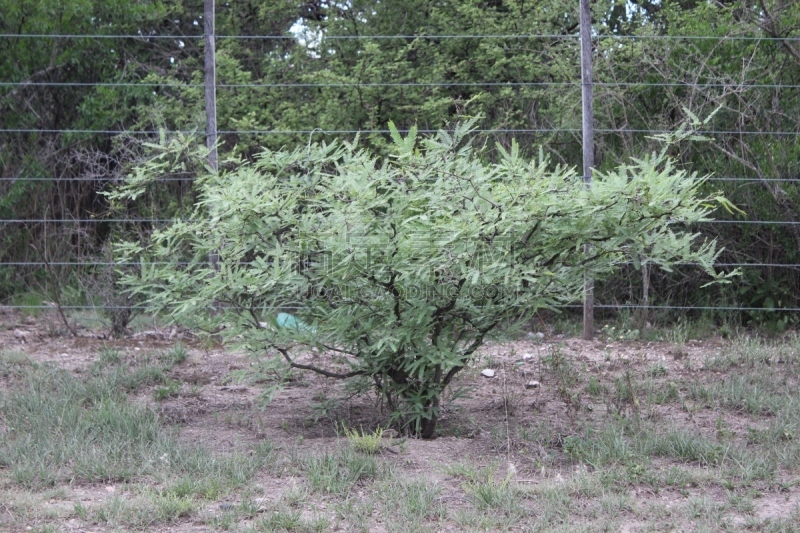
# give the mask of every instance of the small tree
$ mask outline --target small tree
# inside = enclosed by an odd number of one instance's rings
[[[253,163],[233,162],[231,170],[203,175],[197,181],[199,200],[192,216],[154,233],[149,243],[122,243],[123,260],[141,259],[141,274],[123,279],[132,293],[144,296],[153,312],[167,311],[174,319],[236,339],[272,365],[308,370],[334,378],[369,378],[392,408],[394,422],[427,439],[434,435],[442,393],[493,330],[527,320],[536,311],[575,301],[581,293],[585,273],[600,279],[624,262],[643,257],[665,269],[675,262],[694,262],[716,279],[712,264],[717,254],[713,242],[700,242],[687,226],[705,219],[721,198],[699,195],[702,180],[674,167],[665,150],[597,177],[589,190],[571,167],[551,167],[541,153],[538,161],[522,160],[515,145],[495,163],[487,163],[468,140],[470,123],[419,142],[413,130],[403,139],[392,126],[393,155],[381,161],[351,143],[313,144],[291,151],[263,151]],[[164,172],[162,156],[154,173],[145,167],[135,183],[117,193],[118,197],[133,197],[149,175]],[[220,255],[216,270],[207,263],[211,251]]]

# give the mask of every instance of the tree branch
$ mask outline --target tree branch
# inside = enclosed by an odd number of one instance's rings
[[[328,377],[340,379],[345,379],[365,374],[364,370],[357,370],[346,373],[339,373],[333,372],[311,365],[307,365],[294,362],[286,349],[278,346],[273,343],[268,344],[282,354],[291,367],[304,370],[308,370],[319,374]]]

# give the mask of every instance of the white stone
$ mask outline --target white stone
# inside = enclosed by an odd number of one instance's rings
[[[491,369],[484,369],[481,373],[482,376],[489,378],[491,378],[495,376],[495,371]]]
[[[540,382],[535,380],[528,382],[525,386],[526,389],[531,389],[540,387]]]

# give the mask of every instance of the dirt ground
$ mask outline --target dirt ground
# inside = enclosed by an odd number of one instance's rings
[[[563,452],[565,441],[591,424],[601,424],[615,405],[582,392],[590,379],[609,384],[634,374],[636,380],[654,368],[662,381],[680,384],[701,378],[712,381],[721,373],[706,368],[708,359],[726,350],[730,343],[718,337],[678,345],[664,342],[585,340],[530,334],[523,339],[484,346],[473,368],[463,372],[453,388],[465,388],[468,396],[444,403],[437,439],[429,440],[410,439],[385,448],[381,457],[402,474],[429,479],[442,487],[439,498],[451,508],[467,507],[469,500],[463,491],[463,481],[448,473],[446,466],[464,463],[494,467],[501,478],[509,471],[520,486],[557,484],[588,467],[569,460]],[[231,371],[244,369],[253,361],[244,354],[231,353],[219,346],[205,346],[184,330],[153,327],[121,339],[110,339],[88,328],[80,328],[78,338],[60,332],[57,315],[42,314],[35,318],[0,309],[0,349],[22,352],[36,362],[53,364],[80,375],[90,366],[101,349],[113,347],[128,358],[182,344],[188,349],[188,359],[170,371],[170,377],[181,383],[182,394],[155,402],[152,389],[138,391],[132,401],[149,403],[167,424],[179,427],[180,438],[222,451],[245,449],[265,439],[273,443],[279,453],[311,452],[339,447],[343,440],[339,424],[345,422],[351,427],[375,428],[386,418],[375,395],[347,398],[343,383],[310,373],[300,373],[263,408],[259,407],[260,385],[232,383],[226,378]],[[790,516],[800,501],[800,487],[792,483],[798,471],[780,471],[775,483],[759,486],[753,509],[740,516],[734,513],[730,523],[744,527],[746,516],[768,522]],[[724,502],[727,489],[714,484],[653,489],[632,482],[627,490],[634,509],[685,507],[687,500],[703,498]],[[697,435],[713,436],[720,432],[719,414],[711,409],[693,410],[688,400],[647,406],[647,416],[678,425]],[[125,488],[112,485],[77,484],[46,502],[54,508],[70,509],[76,500],[92,506]],[[296,477],[262,472],[252,481],[262,489],[265,506],[302,482]],[[560,353],[580,375],[574,390],[567,392],[546,358]],[[725,414],[726,430],[737,436],[759,427],[759,419],[735,412]],[[643,512],[623,512],[615,527],[620,531],[641,531],[653,527]],[[198,520],[187,519],[157,528],[164,531],[210,531],[214,529]],[[73,531],[104,531],[105,525],[89,525],[67,514],[58,529]],[[616,407],[623,414],[639,416],[645,408],[636,402]],[[695,523],[683,513],[676,530],[695,530]],[[370,530],[386,530],[376,514]],[[213,514],[226,501],[209,503],[207,511]],[[461,531],[458,525],[442,523],[442,530]],[[494,378],[481,375],[484,369],[494,370]],[[319,408],[324,401],[332,399],[327,410]],[[661,463],[668,460],[655,458],[654,469]],[[325,501],[316,509],[325,513]]]

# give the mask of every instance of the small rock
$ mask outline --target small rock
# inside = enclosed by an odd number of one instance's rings
[[[530,353],[525,353],[523,354],[522,355],[522,360],[525,361],[529,360],[535,357],[534,356],[534,355]]]
[[[115,493],[115,487],[111,486],[106,486],[105,489],[106,492],[111,493]]]
[[[223,509],[223,511],[232,509],[235,506],[231,503],[221,503],[219,506],[222,511]]]
[[[530,389],[539,388],[540,386],[540,382],[535,380],[531,381],[529,381],[525,386],[526,389]]]
[[[483,369],[485,370],[481,371],[481,375],[488,378],[493,378],[495,375],[495,371],[491,369]]]
[[[22,343],[26,343],[30,335],[30,333],[26,331],[15,329],[13,332],[13,337],[17,339],[18,341]]]

